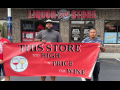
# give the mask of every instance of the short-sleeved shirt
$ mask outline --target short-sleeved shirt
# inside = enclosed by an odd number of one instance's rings
[[[46,40],[46,42],[62,42],[62,39],[60,33],[54,30],[50,31],[46,30],[42,30],[42,32],[41,30],[35,38],[36,39]]]
[[[7,39],[6,38],[2,38],[0,41],[0,59],[3,60],[3,42],[5,42],[5,41],[9,43],[11,42]]]
[[[104,47],[105,47],[102,40],[98,38],[96,38],[93,40],[88,37],[89,38],[84,39],[81,43],[99,43]],[[99,62],[99,56],[98,54],[97,62]]]

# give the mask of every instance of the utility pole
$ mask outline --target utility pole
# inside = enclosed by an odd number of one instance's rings
[[[7,33],[9,41],[12,42],[12,21],[11,12],[11,8],[7,8],[8,13],[7,20]]]

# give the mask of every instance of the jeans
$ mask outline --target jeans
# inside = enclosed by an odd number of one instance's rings
[[[99,77],[100,67],[100,62],[96,62],[96,63],[93,73],[93,80],[95,81],[99,81]],[[91,79],[86,79],[86,81],[91,81]]]
[[[0,77],[1,75],[1,69],[3,73],[3,76],[5,76],[5,73],[3,64],[0,64]]]

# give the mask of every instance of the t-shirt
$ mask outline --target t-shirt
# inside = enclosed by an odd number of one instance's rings
[[[0,59],[3,60],[3,42],[6,41],[9,43],[11,42],[7,39],[5,38],[1,38],[3,39],[0,39]]]
[[[46,40],[46,42],[62,42],[62,39],[60,33],[54,30],[50,31],[46,30],[42,30],[42,32],[41,30],[35,38],[36,39]]]
[[[85,39],[81,42],[84,43],[99,43],[104,47],[105,47],[102,40],[98,38],[96,38],[93,40],[88,37],[88,38]],[[97,62],[99,62],[99,53],[98,55]]]

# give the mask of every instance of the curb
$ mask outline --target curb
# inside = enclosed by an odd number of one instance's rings
[[[116,59],[116,58],[120,59],[120,53],[100,53],[99,59],[100,58],[109,58],[107,59],[112,58]]]

